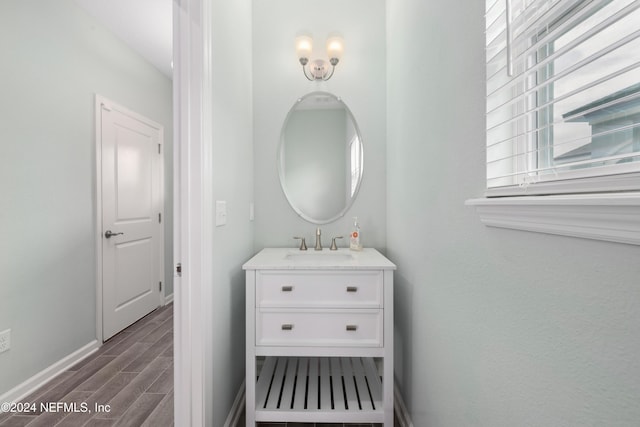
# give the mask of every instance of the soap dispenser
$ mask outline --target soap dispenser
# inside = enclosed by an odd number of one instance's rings
[[[351,250],[360,251],[362,250],[362,246],[360,238],[361,238],[360,233],[360,228],[357,217],[354,217],[354,227],[352,233],[351,231],[350,240],[350,248]]]

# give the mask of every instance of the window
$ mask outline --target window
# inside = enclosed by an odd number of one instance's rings
[[[640,0],[487,0],[486,19],[487,99],[487,195],[548,194],[640,189],[640,25]]]
[[[475,206],[484,224],[491,226],[640,245],[640,0],[486,0],[486,118],[487,190],[484,198],[468,200],[465,204]]]

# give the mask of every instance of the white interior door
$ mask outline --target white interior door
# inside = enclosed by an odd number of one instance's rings
[[[128,111],[108,101],[102,100],[98,103],[100,108],[101,191],[102,221],[102,290],[103,342],[159,306],[163,273],[163,250],[162,211],[163,196],[162,173],[162,147],[163,127],[137,114]]]

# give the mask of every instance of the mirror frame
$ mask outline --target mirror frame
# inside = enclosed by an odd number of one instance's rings
[[[335,221],[344,216],[353,204],[359,193],[363,179],[364,173],[364,156],[365,152],[360,129],[353,113],[340,97],[331,93],[322,91],[313,91],[297,99],[287,114],[283,123],[280,134],[280,140],[276,155],[276,160],[280,185],[282,191],[288,203],[296,214],[308,222],[315,224],[327,224]],[[352,197],[342,210],[328,219],[316,219],[303,212],[296,206],[287,193],[285,185],[281,159],[284,143],[285,130],[293,112],[295,111],[298,104],[308,98],[319,95],[328,96],[334,99],[343,106],[352,122],[360,144],[362,163],[360,170],[360,176]]]

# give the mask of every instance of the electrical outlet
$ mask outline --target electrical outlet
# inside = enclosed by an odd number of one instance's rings
[[[10,349],[10,335],[11,331],[12,330],[8,329],[7,330],[0,332],[0,353],[7,351]]]

